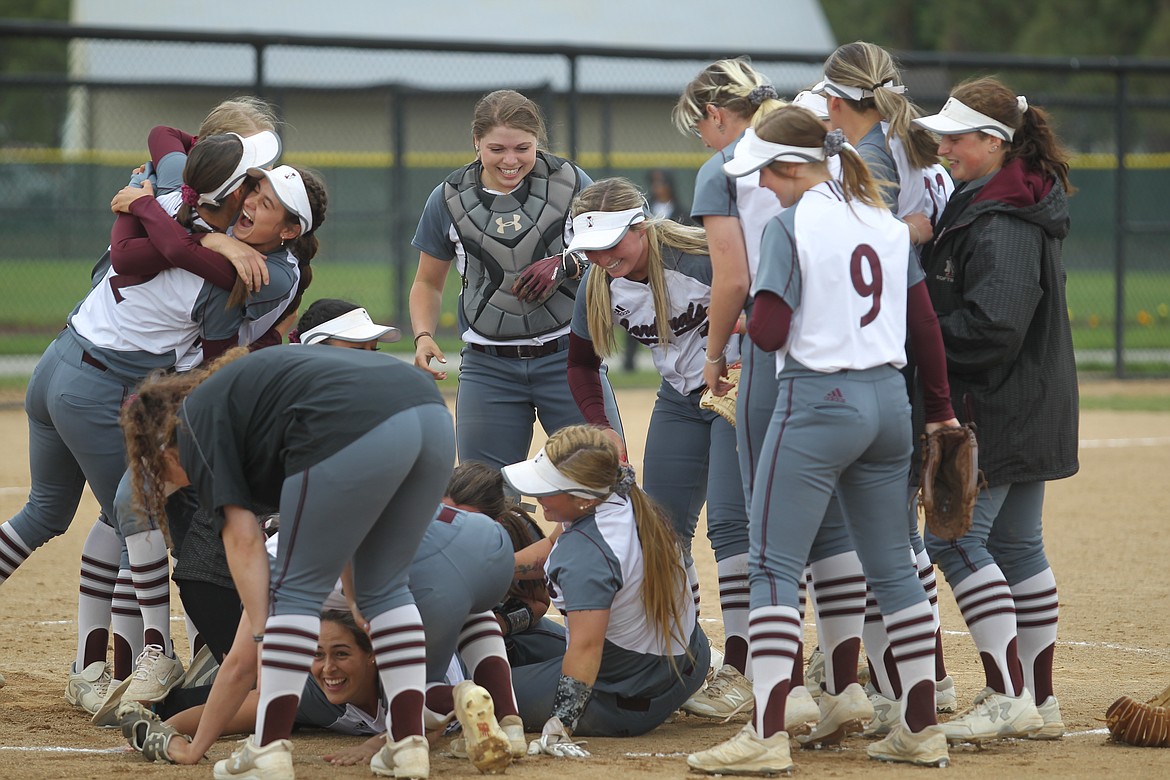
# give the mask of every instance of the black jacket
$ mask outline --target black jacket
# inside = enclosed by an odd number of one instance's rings
[[[974,193],[958,190],[940,219],[935,239],[925,247],[922,257],[927,286],[938,317],[946,352],[953,407],[961,421],[974,420],[980,445],[980,465],[991,486],[1069,477],[1078,470],[1078,397],[1077,378],[1065,294],[1066,273],[1062,261],[1062,241],[1070,229],[1066,193],[1059,182],[1025,170],[1020,160],[1010,162]]]

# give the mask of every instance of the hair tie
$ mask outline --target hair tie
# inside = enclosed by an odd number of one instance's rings
[[[632,489],[636,483],[636,475],[632,466],[627,463],[620,463],[618,467],[617,479],[612,489],[613,492],[624,498],[628,497]]]
[[[1026,97],[1022,95],[1016,97],[1017,106],[1021,114],[1028,112],[1029,106]]]
[[[290,344],[301,344],[299,329],[292,329],[288,335],[288,339]]]
[[[823,146],[827,158],[838,155],[846,144],[845,136],[842,130],[838,129],[834,129],[826,133]]]
[[[903,94],[906,90],[905,85],[895,85],[894,81],[891,79],[883,83],[873,85],[870,91],[875,92],[879,89],[883,89],[898,94]]]
[[[199,203],[199,193],[192,187],[184,183],[181,185],[180,190],[182,202],[192,208],[196,207]]]
[[[768,84],[763,84],[753,88],[747,95],[748,101],[754,106],[760,106],[765,100],[772,99],[778,99],[778,93],[772,85]]]

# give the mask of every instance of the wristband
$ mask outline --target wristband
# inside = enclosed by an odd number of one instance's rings
[[[261,643],[264,638],[264,633],[254,634],[253,633],[252,638],[255,643]]]
[[[721,352],[717,358],[713,359],[709,356],[705,355],[705,359],[707,363],[713,365],[717,365],[725,361],[726,355]]]
[[[920,233],[916,226],[910,222],[906,222],[908,227],[911,232],[911,237],[912,245],[916,245],[920,243]]]
[[[501,614],[508,627],[508,629],[505,635],[510,635],[522,632],[526,630],[531,626],[534,615],[531,609],[526,605],[517,609]]]
[[[571,733],[576,729],[576,725],[588,702],[592,691],[592,686],[572,677],[561,674],[554,696],[551,716],[559,719]]]
[[[583,274],[585,266],[579,257],[579,253],[574,251],[563,255],[561,264],[561,268],[564,272],[567,279],[574,281],[580,279]],[[572,262],[572,271],[567,263]]]
[[[416,346],[419,339],[423,337],[431,337],[433,340],[433,336],[430,332],[422,331],[414,336],[414,342]]]

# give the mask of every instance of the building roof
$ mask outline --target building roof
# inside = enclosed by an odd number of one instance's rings
[[[736,0],[734,13],[712,14],[710,0],[604,0],[590,4],[551,0],[431,0],[421,3],[398,0],[254,0],[244,3],[223,0],[190,0],[180,5],[152,0],[72,0],[72,22],[79,25],[133,29],[328,36],[501,45],[562,45],[627,49],[632,51],[694,49],[734,56],[747,50],[827,56],[836,46],[818,0]],[[555,55],[478,54],[436,51],[390,51],[274,46],[266,51],[263,74],[270,84],[347,87],[394,83],[425,89],[485,90],[503,86],[548,85],[560,91],[568,87],[570,75],[566,58]],[[198,81],[251,84],[255,74],[255,51],[249,45],[90,40],[76,44],[74,74],[98,80],[144,82]],[[708,62],[699,60],[627,60],[619,58],[582,57],[577,76],[581,91],[676,92]],[[759,63],[783,93],[816,81],[820,67],[805,64],[775,68]]]

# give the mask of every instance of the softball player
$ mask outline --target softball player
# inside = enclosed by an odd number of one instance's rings
[[[458,313],[464,343],[456,415],[460,460],[477,460],[499,467],[522,459],[529,451],[532,425],[537,416],[547,433],[582,420],[565,380],[569,326],[582,267],[573,257],[562,252],[569,239],[569,211],[573,197],[592,181],[577,165],[537,149],[547,139],[537,104],[516,92],[502,89],[484,96],[477,104],[471,129],[477,160],[455,171],[430,194],[411,244],[420,250],[419,267],[410,292],[410,309],[416,347],[415,364],[443,380],[447,371],[429,366],[432,359],[447,363],[434,338],[438,323],[443,289],[453,260],[463,282]],[[605,380],[609,418],[617,422],[616,404]]]
[[[534,748],[550,755],[589,755],[571,740],[573,736],[638,736],[661,724],[699,688],[709,663],[709,646],[699,624],[682,565],[682,551],[660,510],[635,483],[632,469],[621,462],[614,441],[597,427],[570,426],[554,433],[535,458],[503,468],[504,478],[519,494],[537,497],[548,520],[562,524],[563,530],[549,553],[545,568],[554,605],[566,616],[567,643],[555,657],[512,670],[519,708],[526,727],[543,732]]]
[[[78,650],[66,689],[66,698],[93,713],[102,703],[110,678],[105,662],[110,610],[121,546],[111,525],[116,487],[126,467],[123,446],[116,430],[118,409],[140,380],[154,368],[171,368],[199,337],[213,341],[234,339],[239,321],[224,309],[224,299],[205,288],[202,280],[178,269],[149,278],[123,277],[108,269],[91,292],[68,317],[68,325],[48,349],[31,377],[25,405],[30,422],[30,464],[33,484],[27,505],[0,529],[0,583],[4,580],[40,545],[68,529],[87,481],[100,503],[104,520],[92,528],[83,551]],[[210,143],[193,169],[207,201],[199,214],[224,228],[240,207],[239,182],[248,166],[271,160],[279,151],[279,141],[269,133],[245,139],[220,135],[222,142]],[[161,312],[169,326],[156,329]]]
[[[773,87],[742,58],[718,61],[706,67],[686,88],[672,112],[675,125],[684,134],[693,133],[718,152],[704,164],[697,175],[692,215],[708,232],[713,272],[704,383],[720,396],[730,388],[725,379],[731,338],[743,313],[750,317],[752,284],[758,272],[760,239],[766,223],[783,210],[774,195],[759,186],[756,173],[729,180],[721,166],[734,157],[745,138],[754,135],[750,127],[782,105]],[[753,481],[764,433],[776,401],[777,386],[771,356],[757,349],[745,334],[736,410],[737,450],[746,506],[751,506]],[[709,714],[726,716],[738,710],[750,696],[750,676],[746,621],[728,630],[724,662],[729,680],[704,690],[691,705],[691,710],[706,709]],[[802,663],[794,664],[787,711],[792,729],[803,732],[801,724],[819,719],[820,710],[805,684]],[[847,606],[838,613],[852,614],[851,604],[863,598],[856,577],[860,567],[846,556],[852,547],[846,542],[839,551],[850,566],[834,566],[823,574],[835,583],[833,597]],[[719,565],[720,593],[738,597],[742,613],[747,586],[748,560],[746,555],[730,557]],[[828,509],[831,528],[843,530],[843,522],[835,500]],[[856,675],[856,661],[839,664],[854,669],[841,672],[841,688],[851,681],[846,674]],[[835,538],[845,540],[847,535],[839,532]],[[802,614],[805,591],[801,588]],[[825,632],[818,624],[818,638]]]
[[[1054,133],[1047,114],[994,79],[980,79],[957,86],[940,113],[915,121],[941,136],[938,148],[960,186],[941,217],[936,239],[924,248],[923,262],[946,349],[953,399],[964,401],[963,413],[979,426],[980,466],[990,486],[980,493],[970,531],[951,543],[926,534],[927,547],[947,578],[982,659],[988,687],[968,713],[943,725],[950,739],[979,739],[1026,734],[1058,739],[1065,731],[1051,679],[1058,618],[1057,586],[1043,547],[1042,512],[1045,481],[1070,476],[1077,471],[1077,382],[1065,297],[1061,245],[1068,231],[1068,157]]]
[[[244,241],[266,255],[270,281],[255,294],[243,299],[242,287],[227,298],[228,312],[236,317],[238,337],[217,344],[211,340],[191,347],[177,366],[183,368],[236,343],[253,344],[274,327],[299,290],[300,272],[294,251],[300,251],[310,261],[317,249],[315,231],[325,216],[325,194],[319,181],[286,165],[271,171],[251,167],[247,173],[260,184],[244,198],[240,217],[232,227]],[[130,475],[126,474],[115,497],[115,522],[126,548],[122,564],[130,567],[143,616],[145,647],[128,688],[120,694],[129,699],[147,702],[161,701],[182,680],[182,666],[174,654],[169,627],[170,610],[166,540],[151,519],[132,510]],[[165,216],[167,205],[148,197],[149,187],[126,189],[126,213],[144,214],[147,237],[118,240],[111,249],[112,273],[120,273],[119,256],[123,251],[142,257],[152,251],[182,254],[192,241],[178,221]],[[189,202],[195,199],[189,186],[182,191]],[[166,327],[164,318],[156,316],[156,327]],[[115,231],[123,235],[130,231],[125,225]],[[226,292],[203,283],[221,296]],[[202,143],[214,143],[215,137]]]
[[[824,160],[844,148],[843,135],[827,131],[811,112],[795,107],[775,111],[757,126],[757,135],[725,169],[732,177],[759,170],[761,183],[775,194],[787,210],[765,227],[750,334],[761,348],[775,350],[781,389],[765,441],[751,508],[751,647],[756,708],[754,721],[726,743],[688,757],[690,767],[708,773],[764,774],[792,769],[787,732],[783,732],[786,691],[802,633],[796,592],[806,562],[820,560],[818,528],[835,489],[868,581],[875,592],[891,637],[892,652],[905,689],[901,723],[867,751],[872,758],[936,765],[948,762],[946,739],[935,719],[933,672],[934,638],[930,605],[906,554],[901,508],[911,452],[909,410],[902,374],[907,330],[928,380],[928,426],[956,425],[947,394],[941,340],[905,226],[882,207],[874,180],[851,146],[844,149],[841,183],[832,180]]]
[[[503,600],[492,608],[503,635],[508,661],[513,666],[525,665],[535,658],[549,657],[550,649],[563,647],[565,640],[563,625],[544,618],[551,603],[541,567],[533,567],[539,579],[533,578],[533,572],[516,565],[513,573],[514,577]],[[448,485],[446,501],[459,508],[477,512],[493,518],[503,526],[511,541],[513,550],[518,552],[545,538],[543,532],[525,509],[507,498],[503,477],[499,470],[479,462],[469,461],[456,468]]]
[[[601,401],[600,363],[615,347],[615,325],[648,347],[663,378],[651,417],[644,458],[644,490],[663,507],[683,545],[688,579],[697,604],[699,583],[690,549],[700,510],[706,502],[708,533],[720,569],[730,557],[747,558],[747,522],[733,425],[714,412],[700,408],[712,273],[704,231],[650,216],[641,192],[627,179],[605,179],[586,188],[574,203],[574,234],[569,250],[586,252],[591,264],[583,283],[587,294],[578,297],[572,324],[569,359],[570,386],[588,422],[610,429]],[[744,655],[725,662],[710,687],[682,708],[697,715],[723,717],[729,714],[712,706],[713,700],[725,701],[733,707],[750,702],[750,684],[741,676],[746,655],[747,593],[721,584],[720,604],[729,648],[734,652],[742,642]]]
[[[930,239],[935,224],[955,186],[939,161],[935,142],[929,133],[911,122],[920,112],[906,96],[901,76],[890,54],[882,48],[869,42],[856,42],[840,46],[824,63],[824,78],[812,91],[825,97],[830,126],[841,129],[877,179],[886,185],[882,197],[892,212],[906,223],[912,244],[918,246]],[[864,639],[875,692],[871,695],[877,715],[866,733],[882,736],[897,719],[896,704],[900,690],[878,606],[871,591],[867,600]],[[938,620],[937,591],[933,566],[918,529],[917,505],[911,498],[907,515],[910,550]],[[936,670],[937,704],[939,711],[953,712],[956,702],[953,681],[945,670],[940,629],[936,636]]]
[[[327,610],[321,613],[320,633],[314,658],[296,714],[296,725],[328,729],[342,734],[371,736],[363,743],[323,757],[335,765],[367,764],[385,742],[387,703],[381,687],[370,638],[356,623],[350,610]],[[157,714],[137,703],[122,706],[120,720],[131,745],[148,759],[182,764],[196,763],[203,758],[203,753],[193,754],[191,746],[207,707],[201,704],[182,709],[169,716]],[[254,689],[247,692],[239,709],[226,722],[224,734],[249,734],[255,730],[259,693]]]
[[[177,128],[157,126],[148,133],[148,147],[150,159],[131,180],[131,185],[139,185],[144,181],[149,181],[160,196],[178,190],[183,182],[182,176],[187,156],[198,139],[226,132],[235,132],[245,136],[266,130],[276,132],[278,121],[274,107],[262,99],[252,96],[238,96],[221,102],[204,117],[195,136],[190,135]]]
[[[292,775],[290,734],[295,710],[317,642],[320,608],[347,560],[354,561],[355,600],[368,621],[389,710],[387,743],[370,764],[376,774],[425,778],[429,762],[422,717],[424,677],[423,628],[407,584],[408,568],[441,495],[455,455],[451,418],[434,384],[412,367],[367,351],[332,349],[277,349],[259,351],[206,374],[178,374],[146,382],[123,414],[129,459],[135,472],[135,493],[151,515],[162,518],[162,479],[173,485],[194,484],[202,502],[221,523],[225,551],[250,624],[246,627],[261,646],[260,694],[256,736],[215,767],[218,776]],[[251,506],[279,503],[283,530],[271,586],[261,533]],[[331,522],[341,499],[347,508],[346,523]]]

